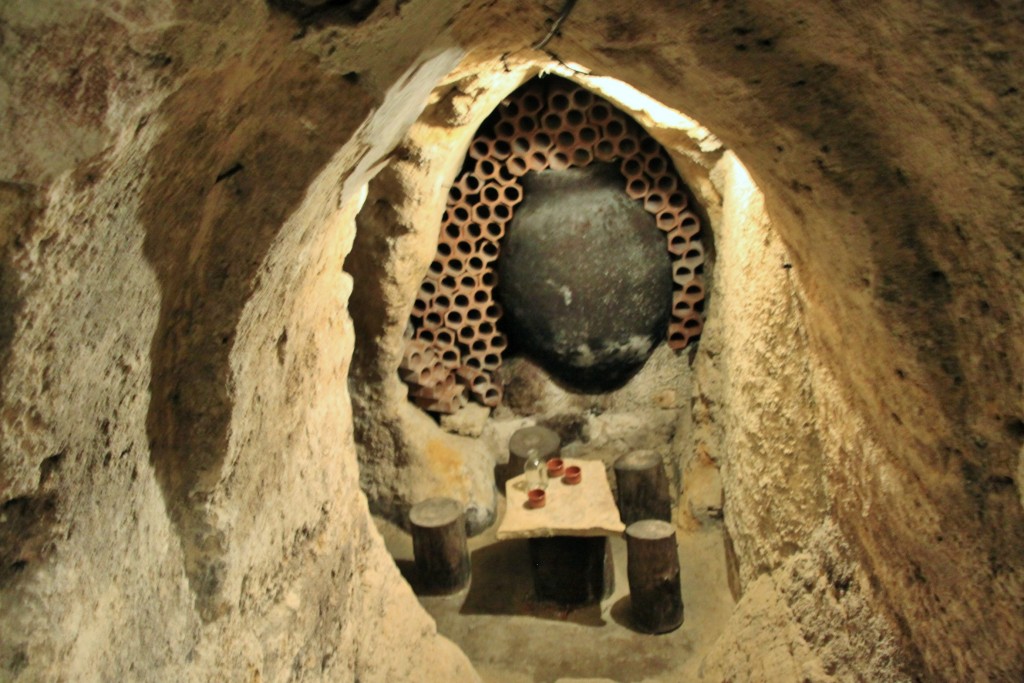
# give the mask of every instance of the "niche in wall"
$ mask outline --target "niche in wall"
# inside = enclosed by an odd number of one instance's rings
[[[692,196],[663,147],[635,121],[606,100],[569,81],[551,76],[533,79],[506,98],[477,131],[464,164],[451,189],[439,229],[438,248],[416,295],[399,372],[413,402],[430,413],[451,414],[471,400],[492,408],[502,403],[503,388],[498,371],[509,348],[527,353],[568,386],[589,392],[619,386],[635,373],[663,338],[671,349],[680,350],[699,338],[704,322],[704,250],[701,221]],[[663,246],[650,249],[652,237]]]

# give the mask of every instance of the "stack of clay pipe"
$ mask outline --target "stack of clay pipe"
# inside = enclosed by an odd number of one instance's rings
[[[497,281],[495,263],[503,235],[523,194],[519,179],[528,172],[588,166],[593,161],[618,163],[625,180],[625,192],[654,216],[657,227],[666,235],[666,247],[672,258],[673,298],[667,341],[671,349],[682,349],[702,331],[704,290],[702,276],[704,257],[699,216],[691,210],[689,194],[663,147],[629,117],[598,96],[566,81],[538,80],[514,93],[499,109],[495,122],[472,141],[466,166],[450,190],[442,223],[437,251],[415,301],[412,314],[413,337],[408,340],[399,372],[418,406],[433,412],[452,413],[462,406],[467,394],[487,407],[501,402],[502,388],[494,381],[495,374],[507,342],[497,327],[502,312],[492,293]]]

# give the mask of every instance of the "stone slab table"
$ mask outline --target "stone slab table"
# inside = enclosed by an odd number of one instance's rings
[[[535,509],[528,506],[525,474],[509,479],[506,486],[506,511],[496,535],[499,540],[528,538],[535,589],[539,599],[569,604],[597,602],[613,593],[614,579],[611,558],[607,543],[607,536],[623,533],[625,528],[611,492],[603,462],[575,459],[565,459],[566,468],[573,465],[581,467],[582,481],[575,485],[566,485],[560,478],[550,479],[546,492],[545,507]]]

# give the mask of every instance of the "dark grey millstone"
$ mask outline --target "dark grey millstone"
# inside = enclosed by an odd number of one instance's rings
[[[664,334],[671,305],[671,265],[663,234],[657,229],[654,218],[624,192],[625,183],[615,166],[596,163],[585,168],[527,174],[523,179],[524,199],[516,209],[498,259],[499,287],[497,294],[506,311],[506,328],[513,343],[537,360],[549,373],[569,386],[584,391],[604,391],[621,385],[641,367]]]

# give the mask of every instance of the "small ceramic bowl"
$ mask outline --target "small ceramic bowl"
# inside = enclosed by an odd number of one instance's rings
[[[547,461],[547,468],[549,477],[554,478],[562,476],[565,470],[564,461],[560,458],[553,458]]]
[[[576,466],[565,467],[563,481],[566,484],[571,485],[580,484],[582,477],[582,473],[580,467]]]
[[[533,489],[528,492],[528,503],[531,508],[539,508],[544,507],[546,500],[546,495],[544,490],[540,489]]]

